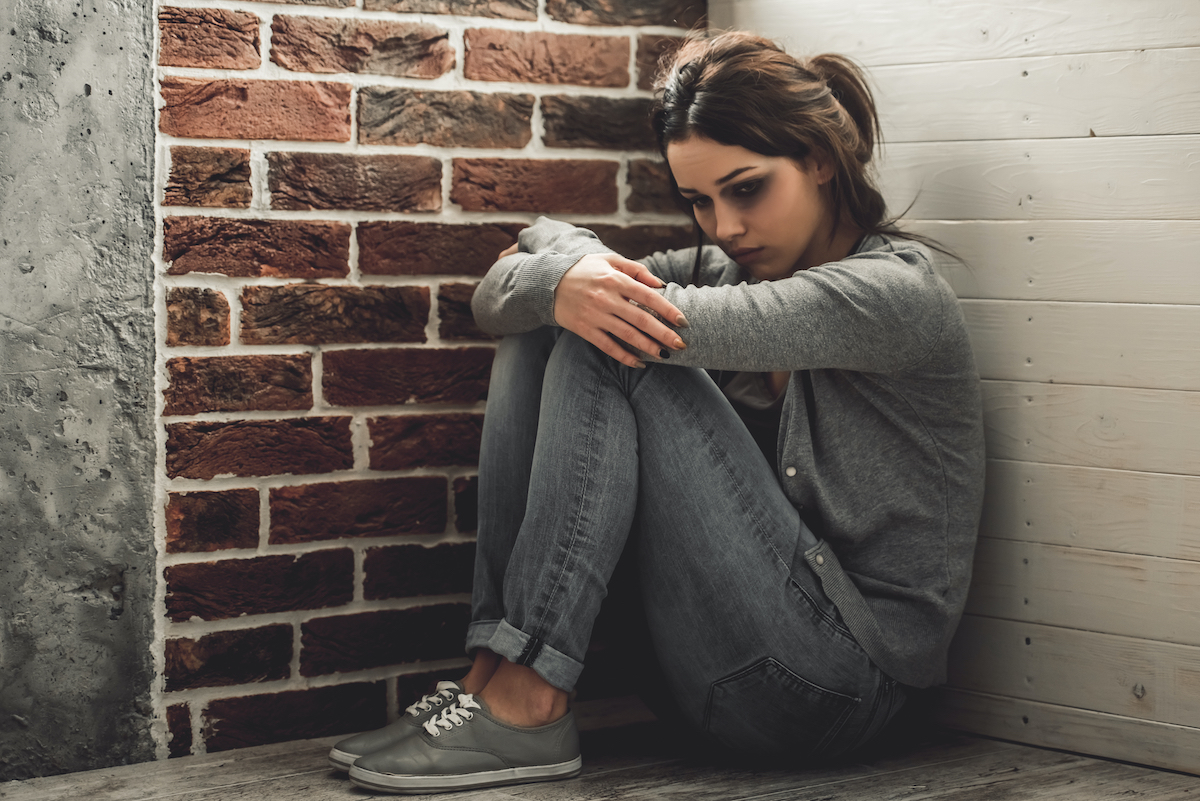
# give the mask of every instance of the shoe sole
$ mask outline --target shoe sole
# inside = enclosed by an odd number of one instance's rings
[[[362,756],[361,754],[353,754],[332,748],[328,756],[329,764],[335,769],[341,771],[349,771],[353,764],[353,762]]]
[[[355,767],[350,767],[349,778],[353,784],[365,789],[397,793],[414,793],[437,792],[511,784],[572,778],[582,771],[582,757],[577,757],[570,761],[556,764],[519,767],[466,774],[448,775],[398,775],[378,773]]]

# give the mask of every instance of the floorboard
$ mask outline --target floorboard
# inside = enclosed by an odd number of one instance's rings
[[[892,736],[859,762],[809,769],[766,769],[699,756],[674,743],[660,723],[643,723],[583,733],[585,770],[576,780],[407,798],[447,801],[596,801],[614,799],[644,799],[650,801],[1013,801],[1098,801],[1136,798],[1157,801],[1200,801],[1200,779],[1191,776],[926,728]],[[326,768],[325,757],[334,737],[0,784],[0,801],[349,801],[395,797],[354,788],[342,774]]]

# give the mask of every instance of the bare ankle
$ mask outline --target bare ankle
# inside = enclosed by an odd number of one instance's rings
[[[567,712],[568,694],[550,684],[530,668],[515,665],[507,660],[503,660],[480,695],[491,709],[494,716],[504,722],[523,727],[532,727],[550,724],[563,717]]]

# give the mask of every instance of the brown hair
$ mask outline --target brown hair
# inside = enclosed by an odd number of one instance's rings
[[[830,160],[835,174],[826,186],[834,215],[831,239],[844,218],[866,233],[883,233],[918,238],[895,230],[895,219],[887,219],[885,202],[870,169],[875,147],[881,136],[874,100],[861,70],[849,58],[829,53],[802,60],[791,57],[770,40],[744,32],[724,32],[708,38],[690,37],[671,58],[658,79],[650,118],[660,151],[665,158],[668,144],[696,136],[773,157],[788,157],[800,163],[814,153]],[[698,250],[692,283],[697,281],[701,254]]]

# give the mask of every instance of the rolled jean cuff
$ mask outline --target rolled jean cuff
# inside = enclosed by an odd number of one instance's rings
[[[517,664],[530,667],[551,685],[568,692],[573,689],[583,668],[583,663],[576,660],[553,648],[540,639],[532,637],[511,625],[505,620],[501,620],[488,641],[483,645],[499,655]],[[468,648],[475,634],[473,630],[468,631]],[[472,624],[472,630],[477,625],[483,627],[487,623]]]
[[[474,621],[469,624],[466,637],[465,652],[469,655],[479,648],[488,647],[489,641],[495,632],[501,621],[497,619]]]

